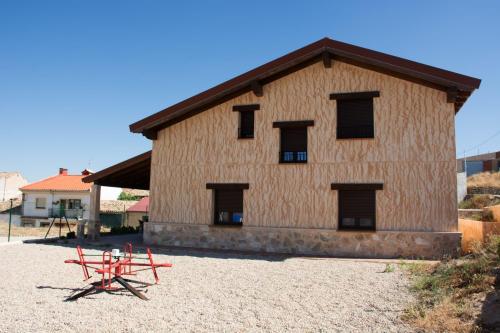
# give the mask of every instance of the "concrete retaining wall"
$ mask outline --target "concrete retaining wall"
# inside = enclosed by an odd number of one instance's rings
[[[397,258],[401,257],[410,258],[440,258],[445,255],[456,256],[460,247],[461,234],[457,232],[408,232],[388,231],[366,232],[353,232],[324,229],[280,228],[260,227],[230,227],[186,224],[160,223],[149,222],[144,224],[144,243],[152,245],[159,245],[202,248],[239,250],[260,252],[349,257],[384,258]]]

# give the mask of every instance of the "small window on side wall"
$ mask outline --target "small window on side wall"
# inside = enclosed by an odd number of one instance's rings
[[[337,139],[373,138],[374,138],[374,122],[373,97],[379,97],[379,92],[374,92],[345,93],[333,94],[330,95],[330,99],[333,99],[337,101]]]
[[[233,111],[239,111],[238,137],[240,139],[250,139],[254,138],[254,111],[259,110],[261,106],[258,104],[252,104],[248,105],[239,105],[233,106]]]
[[[248,188],[248,184],[207,184],[207,189],[213,189],[214,207],[214,218],[213,222],[215,225],[242,226],[244,221],[243,202],[243,190]]]

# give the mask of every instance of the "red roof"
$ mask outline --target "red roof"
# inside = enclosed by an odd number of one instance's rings
[[[149,209],[149,197],[144,197],[138,202],[129,208],[128,207],[127,212],[145,212],[147,213]]]
[[[32,183],[20,188],[21,191],[30,190],[40,190],[65,191],[89,191],[93,183],[85,183],[81,180],[87,176],[83,175],[76,175],[58,174],[58,175],[51,177],[45,179],[37,182]]]

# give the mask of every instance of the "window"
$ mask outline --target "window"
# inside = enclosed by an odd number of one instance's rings
[[[261,106],[258,104],[252,104],[248,105],[239,105],[233,106],[233,111],[239,111],[238,139],[245,139],[254,138],[254,111],[259,110]]]
[[[379,96],[379,92],[362,92],[358,93],[351,93],[331,94],[329,98],[337,100],[337,139],[363,138],[374,138],[374,123],[373,102],[373,98]]]
[[[307,163],[308,156],[307,147],[307,127],[315,125],[313,120],[309,120],[307,121],[296,121],[274,122],[272,127],[280,128],[280,142],[279,163]]]
[[[46,208],[46,198],[36,198],[35,201],[35,207],[38,209],[42,209]]]
[[[81,200],[79,199],[69,199],[67,202],[67,208],[70,209],[81,209]]]
[[[243,204],[243,190],[248,189],[249,185],[247,184],[207,184],[207,189],[213,189],[214,207],[214,224],[217,225],[242,226],[244,221]]]
[[[239,138],[253,138],[254,136],[254,112],[252,111],[248,111],[246,112],[240,112],[240,119],[239,134]]]
[[[383,189],[383,184],[332,184],[332,189],[338,190],[338,227],[342,230],[375,230],[376,222],[376,190]]]
[[[375,229],[375,190],[339,190],[339,229]]]

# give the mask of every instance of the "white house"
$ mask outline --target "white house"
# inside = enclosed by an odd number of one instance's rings
[[[0,202],[6,201],[20,196],[22,192],[18,189],[28,184],[28,181],[18,172],[0,172]]]
[[[49,218],[64,216],[68,218],[78,218],[89,219],[90,194],[92,183],[82,183],[82,179],[91,173],[87,170],[82,171],[80,175],[69,175],[66,169],[60,168],[58,174],[40,181],[25,186],[20,189],[23,195],[22,208],[22,224],[28,224],[39,225],[40,220],[45,220]]]

